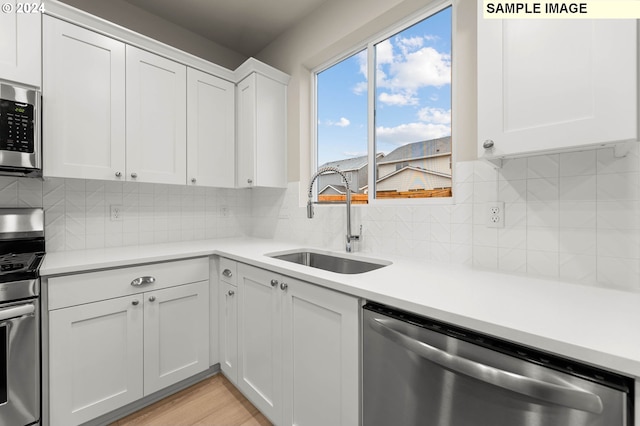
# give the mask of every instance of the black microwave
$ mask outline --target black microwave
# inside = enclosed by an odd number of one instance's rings
[[[40,104],[41,96],[39,91],[6,83],[0,83],[0,175],[11,175],[37,177],[42,175],[42,165],[40,135]]]

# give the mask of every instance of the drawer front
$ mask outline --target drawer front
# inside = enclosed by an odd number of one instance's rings
[[[223,282],[225,282],[232,285],[237,286],[237,261],[231,260],[224,258],[220,258],[219,267],[219,279]]]
[[[209,280],[209,261],[207,257],[199,258],[159,263],[64,276],[49,278],[47,282],[48,290],[48,311],[70,306],[155,290],[193,282]]]

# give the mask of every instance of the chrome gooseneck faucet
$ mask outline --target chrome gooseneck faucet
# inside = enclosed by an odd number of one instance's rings
[[[362,227],[360,225],[360,233],[357,235],[352,235],[351,230],[351,193],[348,181],[344,173],[339,169],[335,167],[325,167],[317,170],[316,172],[312,177],[309,186],[308,193],[307,216],[310,220],[314,215],[313,203],[312,199],[313,195],[312,191],[313,185],[316,180],[320,175],[330,173],[336,173],[342,176],[345,183],[346,191],[346,206],[347,210],[346,217],[347,226],[346,235],[346,252],[352,252],[351,241],[361,241],[361,231]]]

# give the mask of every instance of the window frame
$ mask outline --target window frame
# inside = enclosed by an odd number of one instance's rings
[[[375,164],[375,79],[370,75],[375,69],[375,46],[379,43],[426,19],[449,7],[452,7],[451,28],[451,56],[452,60],[451,73],[451,108],[452,112],[451,127],[452,147],[451,160],[452,197],[379,199],[375,197],[375,191],[368,191],[368,205],[391,206],[409,204],[413,206],[420,205],[448,205],[455,204],[456,191],[454,191],[455,183],[456,145],[453,138],[454,131],[455,87],[454,53],[456,40],[456,9],[454,0],[434,0],[432,3],[381,31],[344,52],[310,71],[312,87],[310,112],[312,116],[310,162],[310,169],[311,175],[318,170],[318,110],[317,106],[318,96],[317,90],[318,84],[318,74],[346,59],[363,51],[367,51],[367,124],[368,188],[375,188],[375,174],[373,168]],[[314,184],[314,198],[317,202],[318,194],[318,189]]]

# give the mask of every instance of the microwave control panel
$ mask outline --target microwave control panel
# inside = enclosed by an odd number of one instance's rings
[[[0,99],[0,150],[30,153],[34,153],[34,106],[26,103],[16,102],[12,100]]]

